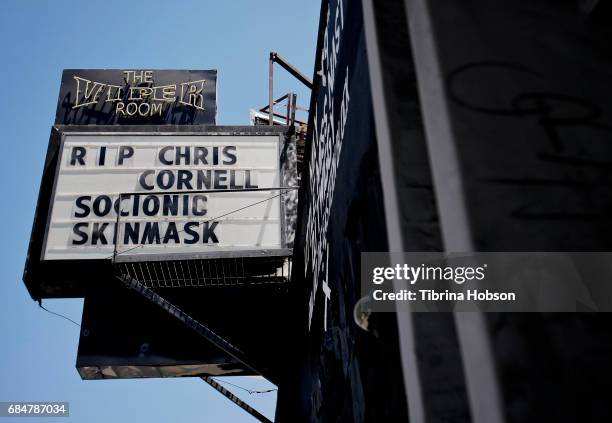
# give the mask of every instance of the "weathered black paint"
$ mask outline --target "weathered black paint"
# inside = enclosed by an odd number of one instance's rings
[[[389,0],[382,2],[376,1],[372,2],[382,70],[382,80],[387,109],[387,120],[390,132],[393,163],[386,163],[392,167],[397,193],[403,250],[412,252],[444,250],[427,145],[417,79],[403,0]],[[420,387],[423,398],[423,412],[428,423],[451,421],[455,423],[469,422],[471,417],[468,402],[460,350],[453,315],[449,313],[412,313],[413,347],[416,353],[418,374],[411,376],[411,382]]]
[[[374,132],[370,89],[360,2],[343,0],[344,27],[334,77],[334,102],[331,106],[337,119],[340,114],[343,86],[347,69],[350,100],[341,154],[335,179],[336,186],[331,207],[328,230],[323,241],[329,244],[329,267],[314,275],[310,265],[305,272],[304,249],[308,243],[306,229],[308,216],[312,211],[311,205],[318,196],[327,194],[311,185],[310,172],[315,164],[307,160],[301,182],[299,220],[294,255],[292,300],[294,304],[293,325],[294,329],[289,354],[296,359],[281,381],[277,406],[277,422],[319,422],[406,421],[406,409],[394,314],[374,315],[370,322],[372,332],[365,332],[356,325],[352,310],[359,299],[359,277],[360,255],[361,251],[385,251],[387,247],[378,158]],[[311,156],[316,109],[316,128],[320,129],[325,93],[330,88],[323,83],[319,72],[325,31],[333,39],[338,1],[322,1],[321,19],[308,135],[305,156],[308,160]],[[315,277],[319,279],[319,287],[315,298],[313,316],[309,329],[309,299]],[[326,278],[331,288],[331,297],[327,305],[327,331],[324,330],[325,300],[321,283]],[[328,12],[330,16],[328,26],[326,22]]]
[[[612,247],[612,227],[609,217],[612,213],[612,86],[610,82],[612,55],[608,46],[612,35],[612,11],[608,2],[484,0],[471,2],[469,7],[459,2],[429,2],[437,51],[443,73],[450,120],[461,172],[470,231],[476,251],[609,251]],[[487,318],[502,397],[503,410],[508,422],[599,422],[612,420],[612,411],[606,389],[612,376],[612,336],[609,330],[612,318],[609,313],[497,314],[488,313]]]
[[[110,280],[105,290],[85,298],[76,366],[83,379],[140,377],[138,376],[161,377],[155,369],[165,367],[168,374],[175,374],[176,376],[193,375],[192,370],[180,367],[197,365],[201,366],[201,375],[243,375],[254,374],[249,369],[177,320],[170,319],[166,313],[134,292],[128,290],[116,281]]]

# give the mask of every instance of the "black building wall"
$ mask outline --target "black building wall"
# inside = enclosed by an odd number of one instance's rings
[[[386,105],[410,103],[390,78],[389,62],[399,63],[402,56],[406,75],[415,72],[420,112],[404,109],[397,118],[397,106],[375,114],[378,133],[386,126],[389,139],[378,138],[378,145],[387,141],[391,154],[380,158],[384,194],[396,196],[399,222],[387,221],[388,233],[401,232],[400,246],[411,251],[416,235],[405,224],[404,215],[424,206],[405,193],[401,180],[407,168],[419,169],[403,152],[420,144],[419,137],[402,132],[401,126],[421,116],[443,250],[452,252],[475,251],[610,251],[610,243],[610,144],[610,75],[612,51],[606,46],[612,38],[610,5],[595,1],[450,1],[404,0],[404,11],[389,17],[375,16],[376,52],[368,56],[380,61],[378,76]],[[437,330],[420,331],[442,316],[412,316],[411,328],[415,335],[409,340],[417,352],[418,379],[414,382],[421,394],[410,406],[423,409],[414,421],[448,421],[454,396],[433,389],[431,375],[447,374],[455,384],[455,398],[467,402],[469,413],[454,414],[451,421],[497,422],[574,421],[610,421],[611,411],[604,388],[612,377],[610,321],[608,314],[574,313],[483,314],[479,313],[456,313],[451,320],[457,342],[433,350],[429,341],[443,334]],[[431,352],[455,350],[461,361],[440,361],[433,366],[427,358]],[[397,43],[397,21],[403,21],[408,29],[408,42]],[[375,15],[385,7],[379,2],[365,0]],[[385,168],[397,183],[389,193]],[[449,372],[449,365],[463,368],[463,374]],[[610,288],[597,294],[610,298]]]
[[[486,0],[467,2],[422,2],[427,7],[438,60],[445,112],[424,105],[424,111],[448,122],[455,148],[470,244],[473,251],[610,251],[612,244],[610,213],[612,209],[611,170],[612,156],[612,84],[612,50],[608,47],[612,36],[612,15],[607,2]],[[612,412],[607,395],[596,386],[609,386],[612,375],[612,344],[611,321],[608,313],[497,314],[489,313],[484,316],[499,388],[502,413],[507,422],[599,422],[612,420]],[[456,228],[447,228],[446,249],[452,249],[458,238],[452,233]],[[417,2],[408,2],[408,19],[419,19]],[[435,82],[422,74],[419,82],[426,91]],[[413,31],[414,42],[419,45],[422,32]],[[438,194],[441,198],[448,195],[441,187]],[[599,293],[609,297],[611,291]]]
[[[365,45],[362,11],[360,1],[323,1],[309,128],[305,156],[307,160],[300,195],[300,210],[294,255],[293,276],[296,336],[291,342],[292,347],[288,353],[293,356],[295,365],[288,370],[286,382],[280,384],[276,421],[287,422],[310,421],[405,421],[407,417],[397,341],[395,316],[391,314],[377,315],[369,320],[369,332],[359,328],[355,322],[354,308],[359,298],[360,255],[362,251],[387,251],[387,241]]]
[[[278,421],[397,421],[426,422],[598,422],[611,420],[606,388],[612,378],[610,320],[607,314],[526,313],[380,314],[370,316],[370,332],[354,324],[353,309],[358,297],[360,251],[610,251],[611,241],[610,129],[612,58],[610,5],[596,1],[482,1],[372,0],[335,2],[323,1],[310,126],[293,271],[296,337],[293,341],[295,362],[280,388],[277,415]],[[323,134],[326,96],[333,90],[331,121],[336,132],[343,122],[342,89],[347,68],[349,98],[341,150]],[[325,52],[340,33],[340,47],[330,86]],[[324,280],[330,285],[329,299],[322,288]],[[342,27],[335,20],[339,9],[343,15]]]

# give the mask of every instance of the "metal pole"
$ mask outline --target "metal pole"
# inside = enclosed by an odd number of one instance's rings
[[[313,82],[301,72],[294,66],[290,64],[287,60],[277,53],[273,53],[273,60],[286,70],[293,76],[301,82],[310,89],[314,88],[313,87]]]
[[[268,109],[269,117],[269,125],[272,126],[274,125],[274,113],[273,106],[274,108],[273,87],[273,81],[274,73],[273,75],[274,69],[273,71],[275,53],[270,51],[269,64],[269,111]]]
[[[290,125],[290,118],[292,107],[292,100],[293,96],[292,93],[288,93],[287,96],[287,105],[286,124],[289,125]]]
[[[290,125],[293,126],[294,126],[295,122],[295,118],[297,105],[297,96],[294,92],[291,97],[292,108],[291,109],[291,116]]]
[[[211,377],[204,376],[200,378],[223,395],[238,406],[247,412],[252,416],[261,422],[266,423],[272,423],[271,421],[256,410],[240,399],[237,396],[217,382]]]

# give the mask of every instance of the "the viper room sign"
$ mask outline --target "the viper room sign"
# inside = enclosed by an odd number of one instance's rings
[[[156,134],[145,135],[115,134],[67,134],[63,137],[43,250],[42,260],[104,259],[120,254],[198,253],[282,248],[280,191],[271,189],[279,187],[279,135],[176,135]]]

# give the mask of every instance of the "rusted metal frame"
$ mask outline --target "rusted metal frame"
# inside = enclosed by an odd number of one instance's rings
[[[281,102],[287,98],[290,94],[286,94],[273,101],[273,105],[275,105]],[[269,105],[267,105],[258,110],[261,112],[265,112],[264,113],[269,111]]]
[[[297,107],[297,96],[294,92],[291,96],[291,115],[290,122],[288,118],[288,123],[292,128],[295,124],[296,118],[295,119]]]
[[[276,62],[288,72],[297,79],[310,89],[314,88],[313,87],[313,82],[305,75],[295,67],[292,65],[284,58],[276,52],[270,52],[270,59],[271,63]]]
[[[273,91],[274,69],[274,62],[273,55],[274,54],[270,53],[269,64],[269,103],[268,107],[269,117],[269,125],[272,126],[274,125],[274,114],[273,110],[274,104]]]

